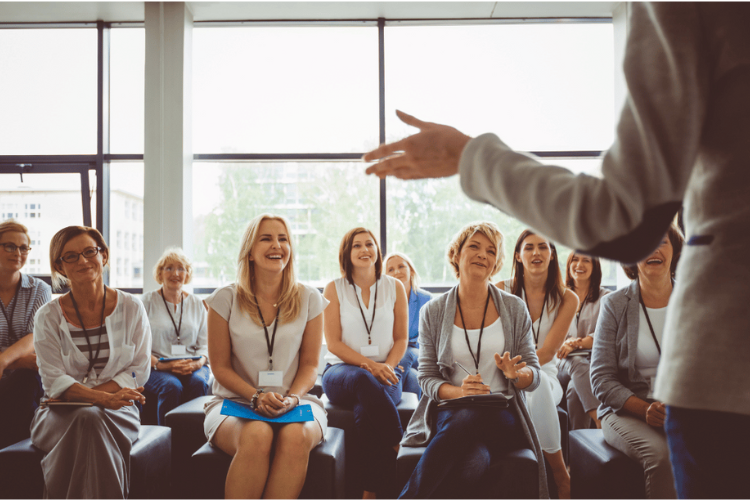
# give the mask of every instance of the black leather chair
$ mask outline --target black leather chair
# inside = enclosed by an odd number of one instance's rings
[[[140,429],[139,438],[133,445],[131,452],[131,485],[129,497],[138,499],[153,498],[170,498],[171,430],[166,427],[143,425]],[[0,498],[42,498],[44,484],[40,462],[44,456],[43,452],[32,446],[30,438],[0,450]]]
[[[538,498],[538,463],[532,449],[521,449],[509,453],[493,462],[486,476],[492,480],[487,482],[487,487],[479,497],[484,498]],[[427,447],[401,447],[398,454],[397,463],[397,481],[399,492],[402,490],[415,468],[426,448]],[[457,497],[458,492],[446,492],[439,497]]]
[[[361,440],[357,434],[352,408],[334,405],[330,401],[325,394],[321,398],[328,413],[328,427],[336,427],[344,430],[347,436],[346,443],[347,469],[346,482],[346,497],[351,498],[361,498],[363,490],[362,483],[362,469],[364,461]],[[397,407],[402,426],[405,430],[418,404],[416,394],[404,392],[401,401]],[[397,494],[395,481],[390,484],[384,484],[382,490],[378,492],[378,497],[393,497]]]
[[[607,444],[600,429],[583,429],[570,432],[570,452],[571,494],[572,498],[645,498],[645,482],[643,469],[639,464],[624,454]]]
[[[345,470],[345,441],[344,430],[328,427],[325,441],[311,451],[306,480],[299,498],[344,498]],[[200,480],[192,482],[190,498],[224,498],[225,478],[233,457],[206,443],[194,453],[191,459],[193,470],[200,471]]]

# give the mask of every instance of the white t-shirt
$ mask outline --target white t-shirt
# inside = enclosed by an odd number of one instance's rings
[[[273,369],[283,371],[283,385],[279,387],[266,387],[258,385],[259,372],[268,370],[269,359],[264,328],[261,324],[257,324],[244,312],[239,307],[234,284],[217,289],[205,302],[228,322],[231,342],[231,363],[234,370],[243,380],[254,387],[283,394],[287,393],[296,375],[299,364],[300,349],[307,322],[320,315],[329,303],[316,288],[305,285],[301,285],[300,313],[294,321],[280,324],[277,328],[273,353]],[[242,397],[220,385],[217,380],[213,382],[213,394],[225,398],[237,398]],[[267,326],[270,338],[276,321]]]
[[[158,290],[141,295],[141,299],[148,315],[152,337],[152,355],[159,357],[173,357],[172,346],[178,344],[175,327],[176,323],[180,328],[180,338],[179,345],[185,346],[185,356],[193,356],[208,355],[207,338],[207,312],[200,298],[192,294],[185,295],[182,305],[167,302],[168,311]],[[174,320],[174,325],[170,318],[170,313]],[[179,321],[182,314],[181,327]]]
[[[479,371],[484,383],[489,385],[492,392],[499,392],[508,393],[508,382],[497,366],[494,359],[495,352],[501,355],[505,352],[505,339],[501,320],[498,316],[496,321],[490,325],[485,326],[482,338],[482,345],[479,363]],[[469,329],[465,333],[463,328],[454,324],[451,341],[453,359],[469,370],[474,375],[476,370],[473,358],[466,342],[466,334],[467,332],[472,350],[476,356],[480,329]],[[454,364],[450,382],[454,386],[461,387],[463,379],[467,376],[466,372],[458,366]]]
[[[363,355],[376,362],[385,362],[394,344],[393,334],[394,318],[394,308],[396,300],[396,279],[383,274],[370,289],[370,298],[366,308],[362,297],[361,288],[351,283],[344,277],[334,280],[336,290],[340,305],[341,334],[343,342],[355,351],[361,353],[361,347],[378,346],[378,355]],[[329,351],[324,358],[328,363],[336,364],[344,362]],[[364,320],[369,326],[372,322],[371,333],[372,344],[368,344],[368,335]],[[375,296],[376,284],[378,289],[377,296],[377,302],[373,305]],[[375,314],[373,322],[373,306]]]
[[[653,397],[653,378],[656,377],[660,356],[649,327],[648,322],[642,307],[639,307],[639,324],[637,346],[637,352],[635,362],[635,367],[651,386],[648,397]],[[657,309],[647,308],[648,316],[653,327],[655,336],[661,345],[667,311],[667,307]]]

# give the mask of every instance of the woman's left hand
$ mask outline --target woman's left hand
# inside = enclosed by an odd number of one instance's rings
[[[504,376],[508,379],[515,379],[519,377],[519,371],[526,366],[526,362],[521,361],[522,357],[521,354],[511,359],[509,352],[506,351],[501,357],[497,352],[494,356],[498,369],[503,372]]]
[[[268,405],[261,405],[257,408],[258,412],[265,416],[269,418],[275,418],[281,416],[295,407],[299,404],[298,398],[294,396],[286,396],[282,398],[283,406],[276,408],[272,406]],[[282,396],[278,394],[275,396],[279,397]]]
[[[186,359],[184,360],[176,361],[172,366],[172,373],[179,375],[189,375],[201,368],[201,360],[192,360]]]

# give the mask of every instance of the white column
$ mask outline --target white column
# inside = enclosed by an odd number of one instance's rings
[[[628,3],[623,2],[617,5],[613,12],[614,58],[614,69],[615,73],[614,78],[614,94],[615,116],[618,120],[628,94],[627,85],[623,70],[623,66],[627,37],[629,29],[628,17],[630,8]],[[620,265],[617,265],[617,274],[616,285],[618,289],[629,285],[631,281],[625,274]]]
[[[144,225],[144,292],[155,289],[157,285],[151,272],[166,246],[180,246],[192,258],[192,112],[192,38],[193,16],[185,2],[145,2],[145,31],[146,35],[145,80]]]

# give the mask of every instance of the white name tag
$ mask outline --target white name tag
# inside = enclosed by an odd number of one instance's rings
[[[172,345],[171,348],[171,352],[172,356],[181,355],[185,355],[186,353],[186,346],[182,345]]]
[[[379,356],[379,346],[377,345],[369,345],[367,346],[362,346],[360,349],[360,354],[366,357],[375,357]]]
[[[281,387],[283,384],[283,371],[259,371],[259,385],[262,387],[272,386],[273,387]]]

